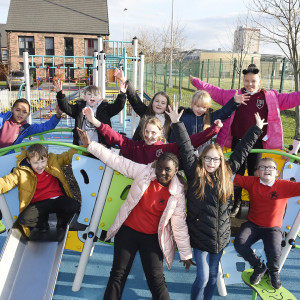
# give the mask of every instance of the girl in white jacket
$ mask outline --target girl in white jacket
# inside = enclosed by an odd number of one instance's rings
[[[176,243],[182,261],[187,270],[192,263],[192,252],[186,223],[185,192],[184,180],[178,173],[178,157],[172,153],[164,153],[153,163],[146,165],[136,163],[117,154],[98,143],[90,141],[87,133],[77,128],[82,143],[87,149],[91,153],[113,169],[134,180],[131,187],[126,200],[121,207],[114,222],[107,232],[107,241],[115,236],[114,243],[114,260],[103,300],[121,299],[125,283],[137,251],[139,251],[144,271],[153,299],[170,299],[163,272],[163,257],[169,270],[174,257]]]

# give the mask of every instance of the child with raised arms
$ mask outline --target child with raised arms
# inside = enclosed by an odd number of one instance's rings
[[[102,161],[108,166],[128,177],[132,178],[133,182],[126,200],[122,205],[114,221],[108,231],[106,241],[114,237],[114,255],[112,267],[103,300],[121,299],[124,287],[137,251],[139,252],[146,279],[153,299],[170,299],[163,272],[163,258],[170,270],[175,253],[175,246],[177,246],[180,258],[188,270],[192,262],[192,252],[187,227],[185,220],[186,215],[185,202],[185,180],[177,173],[179,161],[176,155],[166,152],[159,156],[155,162],[146,165],[136,163],[117,154],[111,150],[96,142],[90,142],[88,135],[84,132],[78,129],[82,143],[87,149],[91,153]]]
[[[234,179],[234,184],[248,191],[250,199],[250,205],[248,217],[248,221],[242,224],[240,233],[235,239],[234,245],[237,252],[255,269],[250,278],[250,283],[255,285],[259,283],[268,270],[271,286],[278,290],[281,286],[281,282],[279,278],[279,264],[281,253],[281,245],[283,234],[281,227],[288,199],[296,196],[300,196],[300,183],[276,179],[278,175],[278,167],[276,163],[272,158],[266,157],[261,159],[256,167],[256,176],[246,176],[236,175]],[[267,260],[266,264],[257,256],[251,248],[252,244],[262,239]]]
[[[187,200],[187,222],[191,243],[194,253],[197,269],[196,278],[191,289],[191,300],[196,300],[203,299],[207,300],[211,299],[217,282],[218,266],[224,249],[230,241],[230,216],[231,196],[233,189],[232,175],[238,170],[262,132],[263,125],[267,124],[260,119],[259,114],[254,115],[257,121],[256,125],[252,126],[236,147],[235,151],[231,155],[228,161],[226,162],[222,149],[217,143],[208,145],[204,148],[199,157],[194,152],[194,148],[191,143],[190,138],[182,122],[180,122],[181,113],[177,113],[177,106],[173,106],[169,113],[172,123],[172,129],[180,151],[181,159],[187,180],[188,185]]]
[[[114,75],[119,79],[119,81],[125,85],[125,90],[128,100],[136,114],[141,117],[141,119],[133,135],[132,140],[143,140],[143,134],[142,130],[145,120],[150,116],[154,116],[158,118],[161,122],[162,128],[162,135],[168,143],[169,139],[170,133],[170,124],[171,124],[169,116],[165,112],[170,104],[170,99],[167,93],[162,91],[155,93],[148,105],[147,105],[142,101],[129,81],[127,81],[122,70],[115,69]]]
[[[146,164],[155,161],[163,152],[171,152],[179,156],[179,151],[176,143],[163,144],[164,139],[162,136],[162,128],[160,120],[153,116],[146,119],[143,125],[142,131],[143,135],[143,141],[134,141],[116,132],[109,126],[98,121],[93,115],[93,111],[89,108],[84,108],[83,113],[86,117],[106,139],[106,143],[111,146],[118,145],[120,146],[120,151],[123,156],[132,160],[133,161]],[[222,122],[217,122],[204,131],[191,136],[191,140],[194,147],[197,148],[210,139],[219,131],[219,124]]]
[[[216,141],[221,147],[226,146],[233,150],[243,136],[251,126],[255,124],[254,113],[259,113],[260,117],[267,121],[268,125],[264,127],[263,132],[254,147],[256,149],[284,149],[283,129],[280,116],[280,111],[292,108],[296,106],[300,105],[300,91],[291,93],[279,93],[275,90],[265,90],[261,88],[261,75],[259,70],[254,64],[250,64],[247,69],[243,70],[243,79],[244,87],[237,92],[240,94],[249,94],[251,99],[247,102],[247,106],[242,105],[232,114],[230,118],[224,121],[224,125],[217,137]],[[223,106],[234,96],[237,90],[226,90],[202,81],[200,79],[190,76],[191,83],[199,90],[204,90],[210,93],[213,100]],[[258,163],[261,157],[261,153],[250,153],[247,160],[248,175],[253,176],[255,171],[255,167]],[[241,195],[242,189],[235,189],[234,197],[235,203],[231,216],[235,216],[239,211],[241,203]],[[237,173],[244,176],[246,166],[243,164]]]

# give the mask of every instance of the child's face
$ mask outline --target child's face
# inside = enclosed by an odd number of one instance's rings
[[[204,163],[204,167],[208,173],[214,173],[219,167],[221,162],[221,158],[217,150],[215,149],[210,149],[207,153],[203,160]]]
[[[178,168],[176,168],[173,161],[164,159],[165,160],[158,161],[156,165],[155,172],[157,180],[160,184],[164,186],[168,186],[170,182],[175,175],[178,170]]]
[[[84,101],[86,101],[90,107],[93,107],[97,105],[101,99],[100,95],[97,93],[86,92],[85,96],[84,97]]]
[[[147,145],[152,145],[158,141],[158,139],[161,135],[161,131],[156,125],[152,124],[147,124],[147,125],[144,132],[144,140]]]
[[[244,86],[246,90],[250,92],[254,92],[258,90],[259,89],[261,80],[258,74],[255,74],[249,73],[244,76]]]
[[[34,171],[38,174],[42,174],[44,171],[47,165],[48,159],[48,157],[44,157],[40,158],[37,156],[33,156],[35,157],[27,158],[28,163],[31,165],[31,166]]]
[[[258,176],[262,181],[263,182],[267,184],[270,183],[275,180],[276,176],[278,176],[278,171],[276,165],[271,161],[261,161],[258,166],[257,170],[257,174]]]
[[[20,124],[26,120],[30,113],[28,104],[20,102],[19,101],[11,110],[13,115],[13,119],[16,123]]]
[[[164,113],[167,108],[167,100],[164,96],[159,94],[160,95],[157,95],[153,101],[152,106],[153,111],[157,114],[161,114]]]
[[[205,114],[206,110],[207,112],[207,108],[202,106],[200,102],[199,101],[195,103],[192,106],[192,110],[193,112],[197,117],[202,115]]]

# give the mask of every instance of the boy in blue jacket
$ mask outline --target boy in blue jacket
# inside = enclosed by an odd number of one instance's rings
[[[12,107],[11,111],[4,113],[0,113],[0,148],[2,148],[21,143],[25,137],[34,134],[50,130],[55,128],[59,122],[62,114],[58,107],[56,109],[56,114],[51,117],[50,120],[40,124],[28,124],[26,120],[30,113],[30,105],[28,101],[24,98],[20,98],[15,101]],[[0,210],[0,234],[6,230],[1,221],[2,219],[2,214]],[[14,152],[12,151],[5,154]]]

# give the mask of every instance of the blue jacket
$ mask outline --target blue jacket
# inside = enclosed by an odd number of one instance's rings
[[[191,108],[188,108],[180,107],[179,110],[185,109],[181,117],[180,121],[182,121],[183,122],[185,126],[189,136],[203,131],[204,121],[203,119],[204,115],[200,116],[197,117],[193,112]],[[239,103],[234,102],[234,98],[233,98],[225,104],[221,109],[215,111],[211,110],[209,111],[210,115],[210,122],[212,125],[215,120],[219,119],[223,121],[230,117],[231,115],[240,105]],[[171,134],[168,142],[172,143],[176,141],[175,140],[173,132],[171,130]]]
[[[39,124],[24,124],[21,128],[20,133],[17,138],[14,142],[13,145],[20,144],[23,140],[25,138],[30,135],[39,133],[53,129],[56,127],[60,120],[55,116],[57,115],[53,115],[49,120],[43,123]],[[11,111],[4,113],[0,113],[0,130],[1,130],[5,122],[9,120],[12,116],[12,112]],[[12,153],[14,152],[13,150],[6,154]]]

